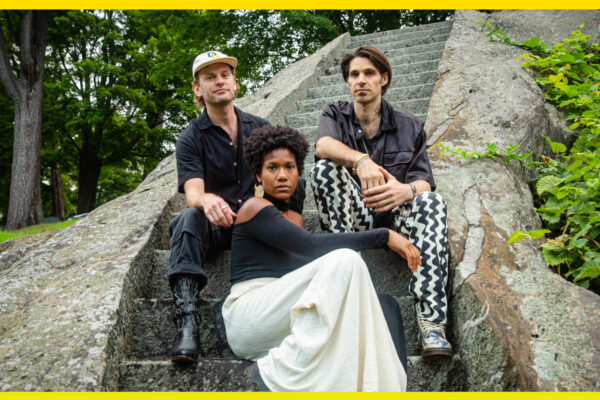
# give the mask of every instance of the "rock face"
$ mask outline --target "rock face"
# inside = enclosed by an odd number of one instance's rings
[[[439,191],[445,197],[449,210],[449,235],[451,251],[452,289],[451,305],[454,337],[465,369],[468,390],[598,390],[600,370],[600,297],[567,282],[547,268],[537,248],[538,243],[523,242],[507,245],[508,236],[514,231],[540,228],[540,222],[535,213],[526,175],[520,169],[506,167],[501,161],[480,160],[464,162],[442,157],[439,148],[433,148],[430,156]],[[521,144],[521,151],[544,152],[543,136],[550,136],[557,140],[568,140],[568,132],[551,107],[544,104],[543,94],[516,58],[520,50],[490,40],[476,21],[488,19],[513,38],[513,31],[527,36],[539,26],[552,28],[542,40],[556,41],[578,27],[583,16],[589,21],[588,12],[560,12],[500,12],[489,15],[472,11],[456,12],[454,25],[438,70],[438,78],[431,101],[425,129],[430,133],[429,145],[442,141],[469,151],[483,151],[488,141],[503,149],[509,144]]]
[[[120,355],[131,338],[128,330],[134,298],[147,289],[139,285],[147,280],[146,260],[153,255],[147,249],[153,246],[169,246],[164,235],[169,214],[183,206],[182,197],[176,195],[175,171],[172,157],[167,157],[136,190],[98,208],[86,218],[58,232],[45,241],[34,241],[26,252],[21,252],[22,246],[16,245],[0,253],[0,363],[2,370],[0,377],[0,389],[4,391],[37,390],[41,391],[110,389],[116,387],[117,369]]]
[[[585,34],[597,39],[600,35],[600,10],[595,10],[504,10],[493,12],[484,18],[496,27],[502,27],[504,32],[509,34],[511,38],[517,41],[524,41],[532,37],[536,36],[546,43],[553,45],[561,41],[570,35],[573,30],[579,29]],[[579,28],[582,23],[584,28]]]

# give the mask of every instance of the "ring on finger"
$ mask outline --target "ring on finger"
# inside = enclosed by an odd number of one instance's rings
[[[229,208],[229,206],[227,205],[222,205],[221,208],[221,210],[223,210],[227,208]]]

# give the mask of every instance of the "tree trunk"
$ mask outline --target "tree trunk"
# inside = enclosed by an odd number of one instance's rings
[[[98,149],[84,140],[80,154],[79,163],[78,192],[78,201],[77,210],[78,214],[92,211],[95,207],[97,188],[98,181],[102,164],[100,159],[98,157]]]
[[[42,98],[43,87],[41,80],[32,93],[24,94],[25,99],[22,103],[15,106],[15,120],[10,195],[6,229],[11,230],[18,229],[43,222],[43,213],[41,208],[40,189],[41,130]]]
[[[58,164],[54,163],[51,168],[51,179],[52,199],[53,215],[57,216],[62,222],[65,218],[65,211],[63,190],[62,179]]]
[[[42,105],[45,55],[48,11],[18,11],[21,18],[21,29],[19,38],[13,31],[13,39],[20,43],[20,52],[19,77],[15,75],[8,53],[4,33],[0,31],[0,77],[9,96],[15,105],[14,137],[9,205],[6,229],[11,230],[43,222],[40,194],[40,173]]]

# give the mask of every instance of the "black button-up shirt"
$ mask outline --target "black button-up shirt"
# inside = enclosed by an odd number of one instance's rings
[[[208,116],[206,108],[200,117],[192,121],[184,131],[179,136],[176,147],[176,157],[178,177],[178,191],[184,194],[184,183],[193,178],[200,178],[204,180],[205,192],[216,194],[225,200],[234,212],[238,211],[243,202],[254,195],[256,179],[249,169],[243,155],[243,139],[249,136],[254,129],[270,124],[267,120],[244,112],[235,107],[238,122],[237,149],[228,134],[220,126],[214,125]],[[305,181],[299,177],[298,187],[290,200],[290,209],[302,213],[305,196]]]
[[[254,187],[256,180],[243,158],[242,145],[243,138],[248,137],[253,129],[270,124],[267,120],[252,115],[235,108],[238,122],[237,149],[227,133],[219,126],[213,124],[208,116],[206,108],[200,117],[192,121],[177,140],[176,153],[179,192],[184,193],[183,183],[193,178],[200,178],[204,180],[205,192],[215,194],[223,198],[230,206],[233,211],[237,212],[243,202],[254,194]]]
[[[355,150],[368,153],[373,161],[384,168],[403,183],[408,183],[418,180],[423,180],[429,183],[433,192],[436,187],[426,151],[427,138],[423,127],[423,123],[411,115],[394,109],[389,103],[382,99],[380,125],[377,134],[370,140],[364,138],[362,129],[354,113],[353,103],[342,101],[332,104],[325,108],[320,118],[317,134],[317,141],[322,137],[329,136],[343,143],[347,146]]]

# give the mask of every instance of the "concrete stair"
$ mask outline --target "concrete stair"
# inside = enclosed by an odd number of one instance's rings
[[[229,291],[229,270],[230,252],[225,252],[206,264],[209,285],[202,291],[200,306],[202,319],[201,326],[202,356],[198,362],[190,365],[179,365],[169,361],[169,353],[175,337],[175,327],[173,321],[174,307],[167,279],[168,250],[156,250],[153,254],[151,277],[147,285],[146,296],[137,300],[131,325],[132,339],[127,356],[120,363],[119,391],[257,391],[248,373],[249,361],[238,359],[228,346],[220,308]],[[437,74],[437,66],[453,23],[450,21],[353,37],[347,50],[363,44],[374,45],[386,53],[393,68],[392,85],[385,97],[395,107],[424,120]],[[395,297],[401,306],[407,342],[408,366],[408,391],[442,391],[467,390],[462,380],[461,363],[458,357],[443,361],[426,361],[421,358],[417,337],[418,331],[412,300],[408,293],[409,271],[404,260],[394,253],[381,250],[368,250],[360,252],[370,269],[373,282],[378,292],[387,293]],[[309,89],[307,98],[297,103],[297,114],[287,116],[287,124],[303,133],[311,145],[311,150],[306,160],[303,176],[307,180],[314,163],[314,141],[320,114],[326,105],[339,100],[351,100],[337,65],[331,65],[319,80],[318,87]],[[314,232],[321,232],[311,187],[307,184],[307,194],[303,212],[306,228]]]

